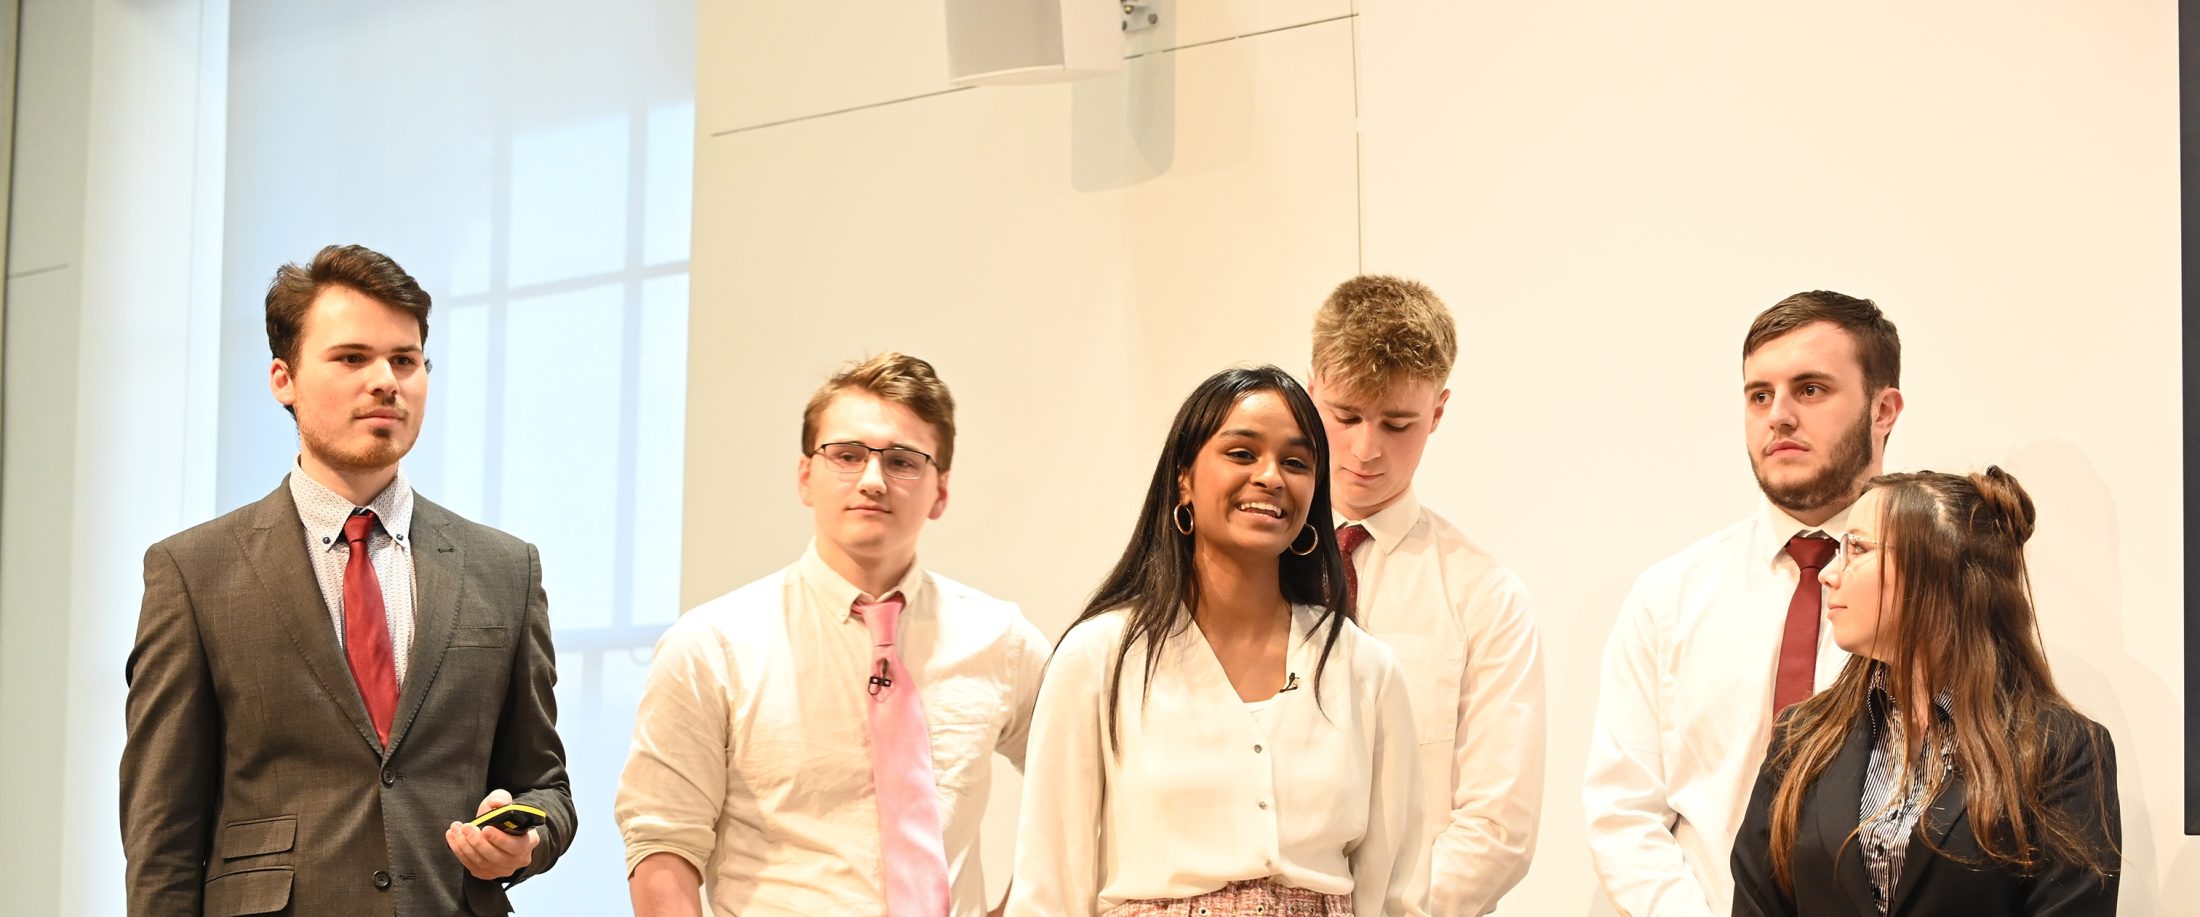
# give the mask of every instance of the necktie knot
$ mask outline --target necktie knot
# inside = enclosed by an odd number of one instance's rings
[[[1363,524],[1353,523],[1337,530],[1338,545],[1341,553],[1348,557],[1361,545],[1367,542],[1372,536]]]
[[[1815,572],[1824,568],[1835,553],[1838,543],[1832,539],[1819,534],[1805,533],[1794,536],[1789,540],[1787,548],[1789,553],[1805,571]]]
[[[876,602],[865,602],[859,599],[852,605],[852,611],[866,623],[874,645],[882,647],[895,645],[899,614],[904,610],[906,602],[901,593],[893,593]]]
[[[364,543],[370,536],[377,518],[371,510],[362,510],[346,518],[342,531],[345,542],[352,545]]]

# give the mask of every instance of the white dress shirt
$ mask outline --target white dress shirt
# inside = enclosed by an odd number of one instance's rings
[[[1109,680],[1128,617],[1118,609],[1071,628],[1049,666],[1034,719],[1009,914],[1095,916],[1128,900],[1187,898],[1236,881],[1273,877],[1279,884],[1350,897],[1360,917],[1425,913],[1425,888],[1412,882],[1424,859],[1413,718],[1402,675],[1391,650],[1348,623],[1339,635],[1322,676],[1318,709],[1314,675],[1321,641],[1307,639],[1319,610],[1294,606],[1287,665],[1300,687],[1280,692],[1261,710],[1242,701],[1195,623],[1163,643],[1148,692],[1143,644],[1134,645],[1123,663],[1118,746],[1108,740]]]
[[[368,554],[383,595],[386,622],[390,635],[395,676],[400,687],[407,676],[413,640],[416,585],[408,532],[414,505],[414,491],[400,468],[392,482],[367,505],[378,518],[367,539]],[[308,555],[312,560],[315,576],[332,621],[340,651],[344,640],[343,584],[351,549],[343,536],[344,524],[360,508],[307,475],[302,468],[294,466],[286,481],[302,524]]]
[[[626,845],[628,872],[652,853],[672,853],[690,862],[705,880],[712,908],[720,916],[879,914],[885,910],[879,822],[864,705],[872,647],[865,623],[850,613],[855,600],[868,597],[821,561],[813,544],[794,565],[697,607],[684,615],[660,640],[638,712],[633,746],[616,796],[615,815]],[[894,590],[905,597],[897,644],[920,692],[930,735],[954,914],[979,915],[987,909],[977,844],[996,751],[1021,768],[1033,700],[1049,653],[1047,641],[1015,606],[914,565]]]
[[[1524,586],[1516,576],[1439,515],[1421,506],[1410,489],[1394,504],[1360,522],[1372,537],[1353,554],[1357,574],[1359,623],[1394,649],[1404,671],[1418,726],[1427,836],[1433,845],[1429,863],[1430,911],[1438,917],[1473,917],[1489,913],[1527,871],[1534,848],[1542,800],[1545,756],[1545,702],[1539,640]]]
[[[1628,917],[1706,917],[1730,913],[1733,888],[1729,858],[1733,841],[1771,734],[1773,691],[1786,614],[1801,572],[1785,545],[1798,532],[1844,532],[1847,509],[1820,526],[1805,526],[1766,502],[1758,513],[1656,564],[1641,576],[1621,610],[1607,643],[1583,792],[1590,845],[1606,895]],[[1829,638],[1821,615],[1815,689],[1829,686],[1848,658]]]

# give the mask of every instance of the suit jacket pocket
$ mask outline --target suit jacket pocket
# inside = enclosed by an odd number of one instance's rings
[[[224,827],[216,848],[222,860],[289,851],[295,845],[297,817],[293,816],[281,816],[233,823]]]
[[[454,628],[449,645],[453,647],[502,647],[507,645],[507,628],[503,626],[467,626]]]
[[[512,909],[506,892],[496,883],[478,879],[469,875],[464,878],[464,893],[469,910],[474,914],[489,917],[511,913]]]
[[[228,874],[208,881],[204,887],[203,906],[206,917],[233,917],[277,912],[289,906],[294,872],[290,867],[270,867]]]

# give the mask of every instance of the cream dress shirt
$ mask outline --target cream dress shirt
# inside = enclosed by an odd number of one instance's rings
[[[1785,545],[1798,532],[1845,532],[1847,509],[1818,527],[1805,526],[1766,502],[1756,514],[1656,564],[1638,578],[1608,637],[1583,789],[1590,846],[1605,892],[1619,911],[1629,917],[1706,917],[1729,914],[1733,890],[1730,861],[1732,843],[1770,738],[1773,721],[1772,696],[1787,607],[1799,581],[1799,567]],[[1828,637],[1821,614],[1816,690],[1829,686],[1848,658]]]
[[[711,906],[720,917],[884,913],[879,817],[870,762],[865,700],[871,649],[867,626],[849,611],[861,592],[823,563],[813,545],[796,564],[688,611],[660,640],[638,712],[634,740],[616,798],[615,815],[626,846],[628,873],[645,857],[664,851],[684,858],[704,877]],[[919,688],[930,732],[954,914],[977,915],[987,910],[977,844],[996,751],[1022,767],[1031,710],[1049,650],[1044,637],[1015,607],[915,565],[895,589],[906,597],[898,643]]]
[[[1526,590],[1517,577],[1445,519],[1420,505],[1410,489],[1394,504],[1360,522],[1372,537],[1355,552],[1359,623],[1395,650],[1405,675],[1416,718],[1430,860],[1431,913],[1440,917],[1475,917],[1496,910],[1499,899],[1526,874],[1535,845],[1542,802],[1545,756],[1545,691],[1539,641]]]
[[[1096,915],[1128,900],[1186,898],[1240,880],[1274,877],[1280,884],[1351,897],[1358,916],[1425,914],[1425,888],[1413,882],[1425,857],[1413,718],[1402,674],[1390,649],[1347,623],[1328,658],[1317,707],[1313,676],[1321,643],[1308,639],[1319,610],[1294,606],[1287,665],[1300,687],[1278,693],[1265,709],[1265,736],[1195,623],[1164,643],[1148,693],[1143,648],[1134,645],[1124,663],[1118,748],[1108,746],[1108,684],[1127,613],[1113,611],[1071,628],[1051,661],[1034,718],[1009,913],[1013,915]]]

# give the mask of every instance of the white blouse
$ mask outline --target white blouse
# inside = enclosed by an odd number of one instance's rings
[[[1412,882],[1429,850],[1422,838],[1416,731],[1402,672],[1390,649],[1348,622],[1331,652],[1316,701],[1314,670],[1321,649],[1316,607],[1294,606],[1287,664],[1299,687],[1281,692],[1262,710],[1248,709],[1195,623],[1163,643],[1148,692],[1143,647],[1135,644],[1123,662],[1118,746],[1108,740],[1109,681],[1128,616],[1119,609],[1071,628],[1048,665],[1031,726],[1015,868],[1008,915],[1096,915],[1132,899],[1184,899],[1236,881],[1272,877],[1280,884],[1351,897],[1359,917],[1426,914],[1426,888]]]

